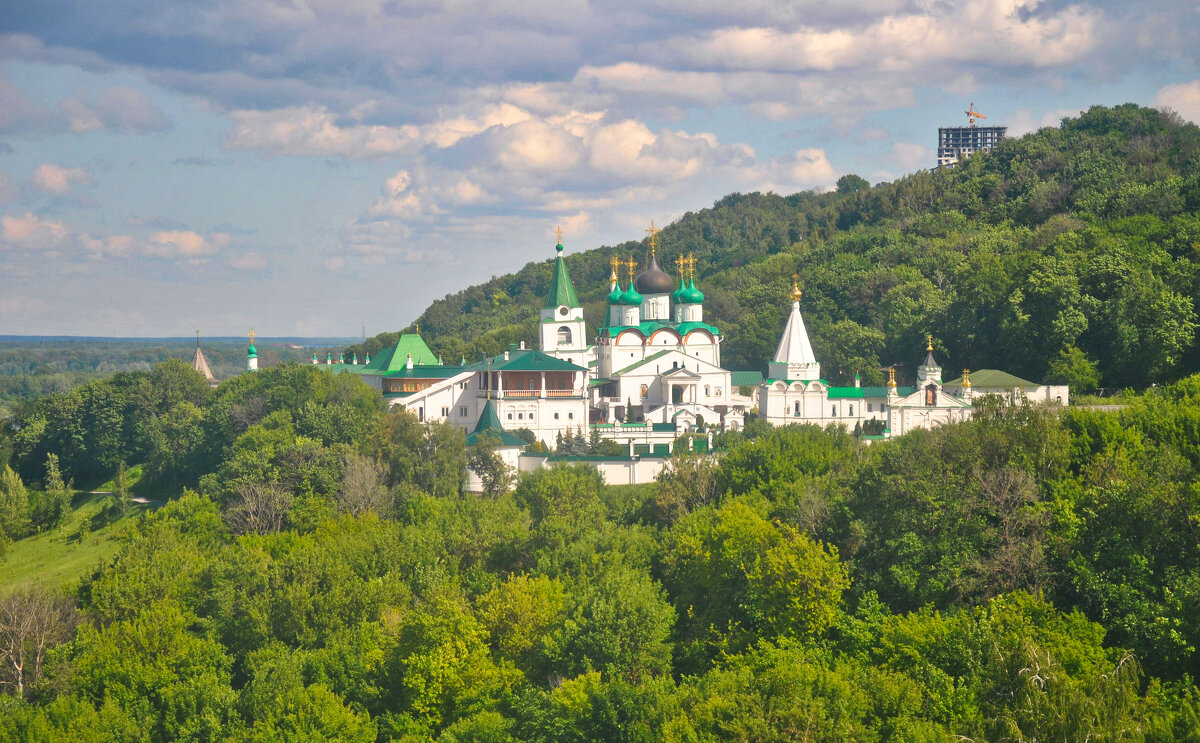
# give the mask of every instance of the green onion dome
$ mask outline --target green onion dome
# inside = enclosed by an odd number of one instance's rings
[[[619,281],[618,281],[608,296],[607,299],[608,304],[613,305],[622,303],[624,294],[620,288]]]
[[[701,304],[704,300],[704,295],[695,285],[694,280],[689,280],[688,285],[686,289],[681,290],[680,295],[680,302],[684,304]]]
[[[634,285],[634,282],[631,282],[628,289],[622,295],[622,299],[621,304],[628,305],[640,305],[642,302],[642,296],[638,292]]]
[[[682,277],[679,282],[679,286],[670,296],[671,302],[677,304],[682,302],[681,298],[686,288],[686,282]]]
[[[247,352],[247,357],[257,357],[257,352],[256,348],[252,342],[248,347]]]

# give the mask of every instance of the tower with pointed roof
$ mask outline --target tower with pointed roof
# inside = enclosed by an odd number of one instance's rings
[[[204,354],[200,346],[200,333],[198,329],[196,332],[196,344],[191,364],[194,369],[203,375],[211,387],[216,387],[219,383],[213,374]]]
[[[768,367],[768,376],[773,379],[793,381],[802,381],[819,380],[821,376],[821,369],[813,351],[800,309],[802,294],[798,284],[798,275],[794,275],[791,295],[792,305],[791,312],[775,354]]]
[[[942,369],[933,356],[932,334],[927,334],[927,355],[924,361],[917,369],[917,378],[920,385],[925,385],[926,383],[933,382],[940,386],[942,382]]]
[[[539,349],[549,355],[574,363],[587,364],[590,344],[586,331],[582,306],[577,296],[563,257],[564,247],[561,240],[561,229],[557,229],[556,257],[549,288],[540,313],[539,332]]]

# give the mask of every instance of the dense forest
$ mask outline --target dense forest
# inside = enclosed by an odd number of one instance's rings
[[[721,457],[680,456],[653,486],[608,487],[587,464],[539,470],[485,496],[461,492],[468,457],[461,430],[385,410],[377,394],[358,379],[303,365],[285,365],[238,377],[213,390],[180,361],[87,384],[76,392],[112,435],[58,433],[71,394],[44,398],[12,434],[13,464],[0,475],[0,525],[9,539],[55,528],[69,499],[69,478],[120,477],[123,461],[145,463],[144,481],[184,494],[131,524],[117,553],[64,592],[37,582],[0,593],[0,741],[298,741],[1200,741],[1200,494],[1200,375],[1152,391],[1116,411],[1015,407],[985,397],[973,421],[868,445],[841,431],[756,424],[719,438]]]
[[[682,252],[696,253],[698,282],[707,296],[705,312],[724,331],[723,357],[727,368],[764,370],[784,323],[792,273],[800,274],[806,321],[827,378],[846,384],[859,369],[866,383],[882,384],[882,365],[900,364],[901,379],[910,378],[923,354],[925,333],[933,333],[938,356],[948,369],[999,368],[1032,380],[1072,383],[1077,392],[1163,383],[1200,370],[1195,299],[1200,288],[1200,129],[1172,114],[1132,105],[1094,108],[1060,125],[1007,141],[953,169],[926,171],[873,187],[857,176],[844,176],[832,193],[733,194],[668,226],[659,237],[666,263]],[[536,314],[551,278],[551,249],[546,260],[434,302],[417,321],[435,351],[449,360],[497,352],[511,342],[536,338]],[[632,242],[568,255],[567,262],[591,328],[597,327],[603,315],[611,255],[634,255],[644,264],[645,244]],[[395,338],[384,335],[354,349],[373,351]]]

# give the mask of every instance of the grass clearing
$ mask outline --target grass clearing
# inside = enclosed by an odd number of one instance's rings
[[[51,586],[64,586],[76,581],[103,561],[115,555],[120,548],[119,536],[147,511],[146,507],[133,503],[126,516],[110,515],[108,508],[114,499],[107,494],[77,493],[72,501],[72,510],[62,527],[21,539],[9,545],[0,562],[0,589],[38,582]]]

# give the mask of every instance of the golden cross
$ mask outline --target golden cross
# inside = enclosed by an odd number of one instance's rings
[[[927,333],[927,352],[933,352],[932,339],[932,335]]]
[[[634,277],[634,272],[638,264],[635,258],[631,257],[629,260],[625,261],[623,265],[627,268],[628,276],[628,280],[632,282]]]
[[[892,387],[896,387],[895,372],[895,367],[889,367],[888,370],[889,376],[888,385]]]
[[[252,327],[249,331],[249,338],[252,346],[256,337],[256,336],[255,332]]]
[[[561,226],[556,226],[555,233],[559,244],[561,244],[562,232]]]
[[[682,254],[676,259],[675,263],[678,269],[681,280],[686,278],[686,271],[688,264],[688,258]]]
[[[617,256],[613,256],[610,260],[611,270],[612,268],[611,280],[615,281],[618,280],[618,271],[621,265],[621,259]]]
[[[688,258],[689,278],[694,279],[695,272],[695,268],[697,261],[693,253],[689,253]]]
[[[653,219],[649,228],[644,231],[650,235],[650,246],[653,257],[656,254],[657,240],[657,234],[662,231],[656,228]]]

